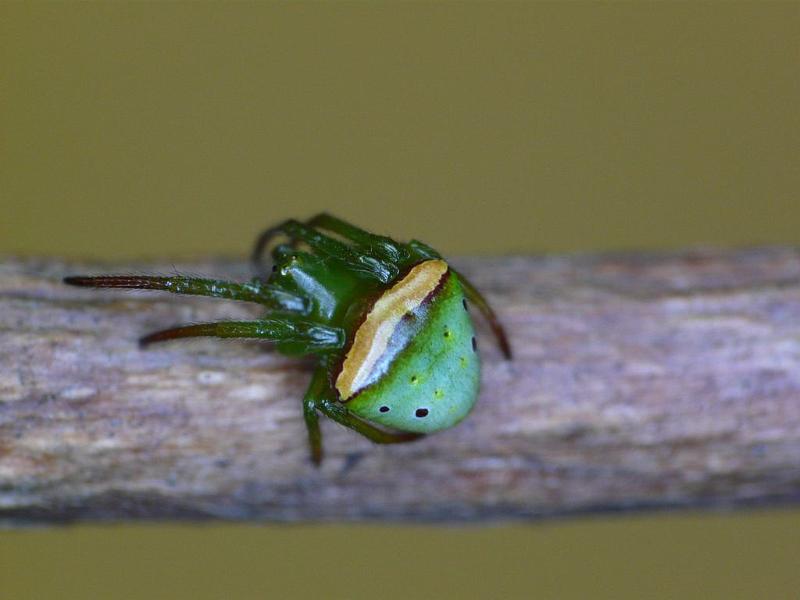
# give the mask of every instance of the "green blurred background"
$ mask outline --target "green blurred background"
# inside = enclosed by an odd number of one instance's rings
[[[8,4],[0,4],[0,252],[101,258],[245,254],[257,230],[277,220],[326,209],[374,230],[425,240],[447,253],[547,252],[800,242],[800,4],[365,4]],[[747,598],[789,598],[799,590],[800,511],[728,515],[665,515],[576,520],[544,524],[465,528],[362,526],[115,526],[0,533],[0,597],[5,598]]]

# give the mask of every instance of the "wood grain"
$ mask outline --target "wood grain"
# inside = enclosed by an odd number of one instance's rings
[[[212,340],[179,341],[140,351],[135,340],[149,331],[181,323],[257,316],[257,306],[136,291],[96,291],[61,285],[63,275],[113,273],[190,273],[244,279],[250,276],[244,263],[220,260],[155,264],[86,264],[47,259],[0,260],[0,521],[7,526],[76,520],[213,519],[296,521],[397,520],[447,522],[537,518],[584,513],[662,508],[739,507],[800,502],[800,251],[788,247],[739,250],[690,250],[672,254],[480,258],[453,261],[487,294],[511,334],[515,361],[503,362],[486,328],[479,324],[484,365],[482,394],[474,413],[459,427],[404,446],[379,447],[330,422],[322,423],[327,457],[320,470],[309,464],[300,400],[309,377],[309,362],[279,356],[260,343]]]

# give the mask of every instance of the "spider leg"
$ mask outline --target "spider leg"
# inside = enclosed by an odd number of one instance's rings
[[[327,369],[325,365],[320,365],[315,369],[311,382],[303,400],[303,413],[308,435],[311,452],[311,460],[317,467],[321,464],[323,456],[322,440],[317,407],[319,400],[325,392],[327,385]]]
[[[486,319],[496,339],[502,353],[507,360],[511,360],[512,353],[506,333],[495,312],[483,296],[471,282],[460,273],[454,270],[462,284],[466,297],[476,305]]]
[[[340,328],[327,326],[314,322],[302,320],[288,315],[286,316],[275,316],[253,321],[232,321],[195,324],[158,331],[140,339],[140,343],[143,347],[152,343],[187,337],[251,338],[274,341],[282,351],[288,354],[318,354],[343,348],[345,335]]]
[[[177,294],[205,296],[258,303],[272,308],[306,314],[308,308],[304,299],[277,286],[267,284],[258,280],[245,283],[237,283],[201,278],[194,278],[179,276],[150,276],[112,275],[110,276],[74,276],[65,278],[64,283],[81,287],[157,290],[166,291]]]
[[[272,239],[279,234],[284,234],[297,241],[302,242],[316,252],[336,259],[346,264],[349,268],[370,278],[375,279],[383,283],[387,283],[395,278],[399,272],[398,266],[381,258],[366,253],[360,252],[344,243],[321,233],[314,228],[294,220],[288,220],[263,232],[257,240],[251,257],[254,264],[259,265],[264,251]]]
[[[327,230],[355,243],[364,250],[371,252],[390,262],[397,264],[403,263],[409,258],[409,254],[403,245],[386,236],[372,234],[347,222],[327,213],[320,213],[306,222],[308,226]]]
[[[273,239],[282,233],[280,229],[276,227],[272,227],[263,231],[257,238],[250,256],[250,260],[253,266],[259,271],[263,271],[263,257],[268,246]]]
[[[420,241],[412,239],[407,244],[413,255],[414,255],[418,258],[427,260],[432,259],[441,259],[442,257],[436,250]]]
[[[340,402],[323,397],[317,404],[317,409],[328,417],[340,424],[353,430],[377,444],[389,444],[410,442],[422,438],[424,434],[404,432],[391,432],[380,429],[357,417],[347,410]]]
[[[298,259],[312,261],[315,257],[311,254],[298,249],[290,243],[283,243],[275,246],[271,252],[271,256],[275,264],[286,262],[293,259]]]
[[[311,382],[303,400],[303,414],[308,433],[312,461],[317,467],[321,464],[323,453],[319,416],[319,411],[336,422],[349,428],[366,437],[375,443],[382,444],[401,443],[413,441],[423,436],[423,434],[400,432],[389,432],[378,428],[358,418],[347,410],[341,403],[333,399],[334,395],[328,376],[329,367],[325,359],[315,370]]]

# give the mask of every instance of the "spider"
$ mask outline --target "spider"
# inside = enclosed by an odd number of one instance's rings
[[[302,404],[313,463],[320,465],[323,455],[319,413],[379,444],[408,442],[455,425],[470,413],[478,394],[480,365],[472,322],[467,309],[467,298],[485,315],[506,360],[511,358],[511,349],[504,331],[491,307],[474,286],[430,247],[416,240],[403,244],[388,237],[373,234],[323,212],[304,223],[291,219],[265,231],[258,237],[251,260],[261,267],[264,253],[276,235],[289,238],[271,249],[273,264],[270,275],[239,283],[181,276],[74,276],[63,279],[66,284],[98,288],[136,288],[260,303],[268,311],[261,319],[194,324],[158,331],[140,339],[141,346],[185,337],[255,338],[274,342],[279,352],[289,355],[314,355],[317,363]]]

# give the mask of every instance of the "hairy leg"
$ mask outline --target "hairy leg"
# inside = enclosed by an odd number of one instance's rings
[[[179,276],[152,276],[112,275],[110,276],[80,276],[66,277],[63,283],[83,287],[137,289],[166,291],[177,294],[205,296],[258,303],[275,309],[304,313],[308,310],[304,299],[283,289],[256,280],[245,283],[238,283],[202,278],[195,278]]]
[[[187,337],[251,338],[274,341],[283,352],[291,354],[323,353],[343,348],[345,338],[344,332],[339,328],[326,326],[315,322],[306,321],[290,316],[284,317],[269,317],[254,321],[231,321],[190,325],[159,331],[142,338],[139,342],[143,347],[152,343]]]

